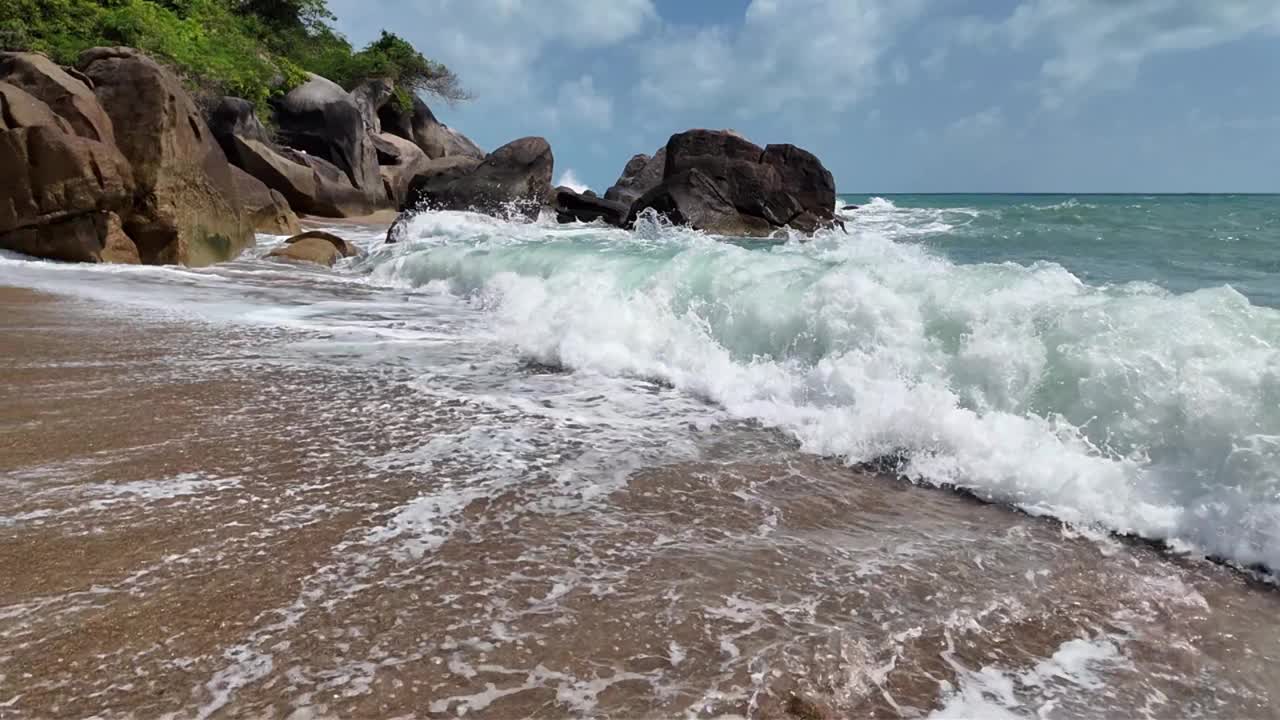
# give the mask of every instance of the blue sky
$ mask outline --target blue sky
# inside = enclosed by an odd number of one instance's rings
[[[612,183],[631,154],[656,151],[672,133],[692,127],[735,128],[758,143],[791,142],[817,153],[834,174],[841,192],[1049,191],[1190,192],[1280,192],[1280,0],[329,0],[341,30],[357,45],[370,41],[384,28],[410,39],[425,53],[450,65],[477,98],[454,108],[428,98],[436,114],[489,150],[523,135],[547,136],[555,153],[557,180],[566,170],[600,192]]]

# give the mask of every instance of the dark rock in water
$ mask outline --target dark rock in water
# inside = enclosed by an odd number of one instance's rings
[[[721,181],[695,168],[687,170],[665,180],[636,201],[629,214],[629,222],[633,222],[638,214],[645,209],[652,209],[672,222],[721,235],[748,237],[767,237],[775,231],[776,227],[763,218],[740,212]]]
[[[115,144],[115,136],[111,119],[94,94],[92,80],[80,72],[60,67],[43,55],[32,53],[0,53],[0,80],[18,87],[44,103],[56,114],[67,121],[76,135],[110,145]]]
[[[386,197],[374,147],[360,110],[351,96],[335,83],[313,74],[307,82],[291,91],[275,103],[275,116],[279,126],[278,137],[283,144],[329,162],[341,170],[356,189],[363,193],[369,206],[380,207],[386,205]]]
[[[81,54],[77,67],[94,83],[96,97],[111,119],[117,147],[132,166],[136,198],[131,212],[124,218],[124,232],[135,241],[143,263],[201,266],[232,259],[254,242],[254,232],[244,215],[229,163],[195,104],[173,73],[139,51],[128,48],[93,48]]]
[[[402,241],[406,239],[407,227],[408,223],[413,217],[415,213],[406,211],[399,214],[389,227],[385,239],[385,244],[394,244]]]
[[[652,157],[641,154],[633,156],[627,164],[617,182],[607,190],[604,197],[609,200],[620,202],[630,205],[662,181],[664,175],[666,159],[666,148],[662,147]]]
[[[284,196],[279,192],[268,187],[264,183],[240,168],[233,166],[232,171],[245,213],[255,231],[279,235],[292,235],[300,232],[299,222]]]
[[[833,177],[814,155],[792,145],[771,145],[763,149],[730,131],[692,130],[672,136],[667,146],[663,181],[633,203],[629,216],[631,222],[644,209],[651,208],[675,222],[717,234],[748,236],[768,236],[787,226],[807,233],[831,225],[834,219],[835,191]]]
[[[77,262],[139,262],[135,244],[122,230],[119,213],[129,212],[133,201],[134,184],[129,164],[115,147],[77,134],[69,122],[58,115],[46,104],[21,89],[7,83],[0,83],[0,160],[4,181],[0,183],[0,247],[43,258]]]
[[[388,197],[396,209],[403,209],[413,180],[420,174],[431,171],[431,161],[417,145],[406,139],[387,133],[371,136],[379,157],[380,171]]]
[[[582,222],[591,222],[595,220],[602,220],[607,224],[620,227],[625,223],[629,209],[629,205],[597,197],[589,191],[580,193],[566,187],[558,187],[556,191],[555,208],[559,222],[566,223],[577,221]]]
[[[235,136],[256,141],[265,145],[271,145],[271,140],[267,131],[260,121],[255,111],[255,106],[250,101],[240,98],[228,96],[220,99],[209,113],[208,123],[211,131],[229,160],[237,165],[237,150],[234,140]]]
[[[450,172],[441,173],[420,182],[415,178],[408,200],[410,206],[424,205],[447,210],[471,210],[492,214],[503,214],[514,208],[530,218],[536,218],[541,208],[552,201],[551,181],[554,159],[550,146],[544,138],[527,137],[512,142],[497,149],[469,172],[463,172],[464,164],[455,165]]]
[[[394,102],[386,102],[378,109],[378,117],[384,132],[413,141],[433,160],[453,156],[463,156],[481,159],[485,157],[484,151],[464,135],[438,121],[427,104],[415,95],[411,109],[402,109]]]

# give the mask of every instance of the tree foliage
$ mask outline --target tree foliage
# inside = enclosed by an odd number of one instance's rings
[[[267,99],[295,87],[310,72],[327,77],[349,89],[371,77],[388,77],[396,82],[400,101],[409,101],[404,91],[430,93],[452,102],[468,98],[450,69],[425,57],[404,39],[387,32],[358,52],[330,24],[334,19],[324,0],[0,0],[0,48],[42,51],[61,64],[72,64],[84,49],[104,45],[134,46],[176,67],[201,94],[228,94],[245,97],[264,110]]]

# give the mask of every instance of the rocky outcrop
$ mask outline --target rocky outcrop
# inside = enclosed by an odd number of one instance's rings
[[[281,194],[294,211],[324,217],[352,217],[370,214],[375,208],[365,193],[355,188],[345,172],[328,161],[291,148],[281,147],[271,141],[268,133],[259,120],[252,104],[239,98],[225,97],[218,102],[210,114],[210,128],[231,163],[256,178],[269,188]]]
[[[539,137],[525,137],[496,149],[471,171],[461,175],[438,174],[423,182],[414,181],[408,201],[409,205],[451,210],[468,210],[498,215],[515,211],[529,218],[536,218],[541,208],[553,200],[551,186],[554,158],[547,140]]]
[[[328,162],[288,148],[278,148],[235,135],[236,161],[240,167],[272,189],[281,193],[296,212],[325,217],[355,217],[369,214],[374,209],[365,194],[353,187],[340,169]]]
[[[278,235],[295,235],[301,231],[297,217],[282,194],[269,188],[259,180],[240,168],[232,166],[232,173],[243,208],[248,220],[255,231]]]
[[[554,207],[560,223],[579,222],[590,222],[598,220],[610,225],[622,226],[627,219],[629,208],[627,204],[599,197],[589,190],[583,193],[579,193],[567,187],[557,187]]]
[[[268,257],[286,261],[311,263],[330,267],[341,258],[360,255],[359,249],[341,237],[322,231],[309,231],[289,238],[280,246],[268,253]]]
[[[131,239],[122,232],[119,213],[127,210],[132,202],[134,186],[128,163],[114,147],[76,134],[69,122],[54,113],[49,106],[14,85],[0,82],[0,166],[5,174],[0,186],[0,247],[43,258],[79,262],[138,262],[137,252]]]
[[[412,109],[404,109],[394,102],[383,103],[378,112],[382,131],[413,141],[433,160],[446,157],[463,156],[481,159],[485,157],[484,151],[464,135],[438,121],[426,103],[414,96]]]
[[[257,116],[255,106],[249,101],[241,98],[228,96],[220,99],[211,109],[208,119],[208,125],[215,139],[222,148],[229,161],[237,165],[237,150],[234,140],[237,136],[267,145],[271,145],[270,135]]]
[[[391,80],[384,78],[376,78],[365,81],[350,93],[369,134],[376,135],[382,132],[381,124],[378,115],[379,109],[391,99],[394,89],[394,84]]]
[[[663,179],[666,160],[666,148],[662,147],[652,156],[641,154],[633,156],[627,164],[617,182],[605,192],[605,199],[631,205],[645,193],[658,185]]]
[[[275,115],[278,126],[278,137],[281,143],[328,162],[342,171],[352,185],[364,195],[369,207],[380,207],[387,204],[374,146],[359,109],[353,98],[338,85],[320,76],[311,75],[309,80],[286,94],[275,103]]]
[[[378,155],[379,168],[387,195],[396,209],[403,209],[412,182],[419,174],[432,172],[431,161],[417,145],[406,139],[387,133],[381,133],[372,137]]]
[[[672,221],[716,234],[753,237],[768,236],[786,227],[810,233],[834,222],[835,188],[832,176],[814,155],[792,145],[771,145],[763,149],[730,131],[692,130],[672,136],[666,148],[666,159],[662,182],[633,203],[628,217],[632,221],[643,210],[651,208]]]
[[[114,144],[115,138],[111,120],[98,101],[91,86],[93,82],[79,72],[65,70],[43,55],[32,53],[0,53],[0,80],[21,88],[44,103],[55,113],[67,121],[75,134],[108,145]]]
[[[174,75],[141,52],[127,48],[94,48],[82,54],[77,68],[93,81],[95,95],[111,119],[117,146],[132,167],[136,191],[132,208],[124,218],[124,232],[135,241],[143,263],[201,266],[233,258],[254,241],[253,230],[244,219],[230,166],[197,108]]]

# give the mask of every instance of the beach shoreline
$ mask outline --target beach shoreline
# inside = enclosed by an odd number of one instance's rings
[[[421,396],[397,369],[336,361],[313,332],[263,330],[130,314],[74,297],[0,288],[0,328],[16,350],[3,356],[0,428],[0,573],[10,580],[0,595],[0,703],[29,715],[173,712],[395,714],[506,716],[601,712],[654,718],[697,708],[761,717],[890,715],[907,706],[925,713],[956,701],[938,681],[976,688],[967,668],[1008,661],[1010,651],[1048,658],[1068,647],[1125,654],[1136,675],[1115,685],[1136,692],[1167,662],[1169,637],[1246,636],[1249,619],[1280,611],[1279,599],[1233,571],[1200,561],[1182,562],[1148,546],[1079,535],[1070,528],[941,491],[855,472],[838,462],[805,455],[768,430],[725,428],[699,440],[696,456],[633,466],[590,501],[578,495],[610,474],[565,495],[555,474],[537,471],[515,486],[485,469],[503,455],[463,454],[447,464],[406,462],[434,443],[498,419],[472,402]],[[1160,688],[1180,708],[1209,702],[1198,687],[1173,678]],[[731,689],[755,682],[749,658],[764,658],[779,671],[742,696]],[[1232,669],[1242,687],[1266,688],[1257,663]],[[895,666],[870,686],[859,668],[891,658]],[[556,466],[554,444],[529,456],[532,467]],[[562,689],[593,681],[601,689],[582,697]],[[1218,662],[1228,662],[1230,649],[1200,646]],[[1242,713],[1260,712],[1241,695],[1231,701]],[[572,377],[558,372],[531,377],[557,383]],[[1280,652],[1254,637],[1254,654]],[[844,660],[828,658],[832,641]]]

